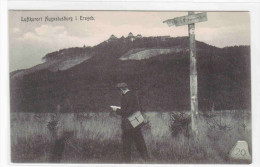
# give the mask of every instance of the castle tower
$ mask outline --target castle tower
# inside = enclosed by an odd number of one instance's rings
[[[132,32],[131,31],[128,35],[128,38],[132,41],[136,40],[135,39],[135,38]]]
[[[142,36],[143,35],[139,34],[135,37],[140,38],[142,38]]]
[[[108,40],[107,41],[107,42],[114,41],[118,39],[115,35],[112,34]]]

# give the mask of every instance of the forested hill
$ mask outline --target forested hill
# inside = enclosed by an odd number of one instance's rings
[[[105,41],[94,47],[70,48],[48,54],[43,58],[46,62],[30,69],[14,72],[10,75],[11,81],[11,111],[34,112],[52,112],[57,104],[61,104],[64,112],[88,112],[109,111],[108,105],[119,105],[119,92],[115,90],[115,84],[122,81],[127,82],[130,86],[130,88],[136,91],[144,109],[151,111],[169,111],[176,110],[181,111],[190,109],[189,74],[189,41],[187,37],[169,38],[152,37],[140,38],[133,40],[121,38]],[[241,46],[222,48],[218,48],[198,41],[196,42],[197,50],[198,88],[199,106],[199,110],[210,110],[214,104],[215,110],[246,109],[251,109],[250,78],[250,46]]]

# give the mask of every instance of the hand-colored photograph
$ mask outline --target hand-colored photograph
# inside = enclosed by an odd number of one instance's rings
[[[102,11],[8,10],[9,48],[10,100],[10,142],[11,162],[19,164],[27,163],[94,164],[250,164],[252,159],[251,92],[250,36],[250,12],[176,11]]]

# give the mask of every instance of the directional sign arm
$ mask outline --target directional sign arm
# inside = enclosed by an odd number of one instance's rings
[[[169,27],[174,25],[177,26],[187,25],[189,24],[201,22],[207,21],[207,13],[205,12],[201,12],[203,13],[194,14],[194,13],[192,14],[187,16],[177,17],[173,19],[169,19],[162,22],[164,23],[167,23]]]
[[[173,26],[175,23],[174,24],[174,19],[169,19],[164,21],[163,22],[163,23],[167,23],[169,27]]]

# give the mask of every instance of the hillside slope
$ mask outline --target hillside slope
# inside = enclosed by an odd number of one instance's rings
[[[188,48],[173,47],[171,48],[141,48],[133,49],[129,51],[121,57],[120,56],[120,60],[137,60],[148,59],[148,58],[164,54],[177,53],[182,52],[180,51],[184,51]]]
[[[66,70],[76,65],[81,63],[86,60],[92,57],[93,55],[94,54],[89,52],[84,48],[74,48],[70,50],[73,50],[74,52],[71,53],[67,51],[69,49],[66,49],[48,54],[42,58],[46,61],[45,62],[41,64],[39,64],[33,67],[28,69],[15,71],[11,73],[12,78],[20,78],[24,76],[25,75],[36,72],[42,70],[47,70],[55,72],[60,70],[61,71]],[[74,50],[79,50],[82,51],[78,53]],[[55,56],[58,55],[58,57]]]
[[[185,110],[190,110],[189,83],[189,53],[187,49],[189,42],[187,37],[171,38],[164,41],[159,41],[155,38],[149,37],[148,38],[138,39],[132,42],[126,39],[119,39],[115,41],[108,42],[104,42],[98,45],[87,49],[87,54],[92,54],[91,57],[79,63],[64,70],[55,71],[47,68],[32,72],[15,79],[11,76],[11,111],[38,112],[52,112],[57,104],[62,104],[64,112],[108,111],[111,104],[118,105],[119,99],[119,92],[115,90],[115,84],[122,81],[127,82],[131,88],[137,91],[143,107],[147,110],[154,111]],[[249,46],[232,47],[220,49],[201,42],[197,41],[198,93],[200,110],[208,110],[212,108],[213,104],[216,110],[235,109],[251,109],[250,60],[250,50]],[[56,62],[60,55],[55,53],[49,54],[48,62]],[[68,54],[67,57],[73,57],[73,54]]]

